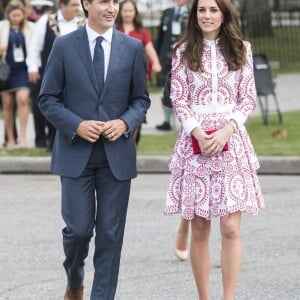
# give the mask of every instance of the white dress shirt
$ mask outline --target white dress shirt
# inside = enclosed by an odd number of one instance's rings
[[[34,30],[32,35],[30,49],[26,61],[28,68],[28,72],[38,72],[39,67],[41,67],[41,54],[43,50],[44,46],[44,42],[46,33],[48,18],[48,14],[44,14],[34,25]],[[62,12],[59,9],[57,12],[57,22],[60,35],[64,35],[78,29],[78,18],[76,17],[69,21],[64,19]]]
[[[105,62],[104,60],[105,66],[104,75],[104,79],[106,79],[107,72],[109,64],[111,49],[112,36],[113,32],[113,28],[109,28],[105,33],[101,35],[104,38],[101,45],[102,45],[104,52],[104,56]],[[93,61],[94,49],[96,44],[96,40],[99,35],[99,34],[86,24],[86,29],[88,37],[90,50],[92,59]]]

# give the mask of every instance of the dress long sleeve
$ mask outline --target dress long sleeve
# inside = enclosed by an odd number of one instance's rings
[[[246,64],[242,68],[240,76],[240,80],[238,88],[238,94],[236,106],[234,107],[232,115],[232,119],[237,121],[239,127],[243,125],[253,112],[256,107],[256,91],[254,75],[253,66],[253,58],[250,43],[246,42],[245,43],[247,53],[246,58]]]

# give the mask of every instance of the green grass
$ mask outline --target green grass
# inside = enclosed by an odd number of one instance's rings
[[[294,112],[283,113],[283,125],[279,124],[277,115],[270,115],[269,121],[269,125],[263,125],[261,116],[251,118],[247,123],[247,128],[257,154],[261,156],[300,156],[300,111],[294,111]],[[173,132],[160,135],[143,135],[138,150],[138,155],[171,155],[177,136],[177,132]],[[283,136],[274,136],[279,130]]]
[[[269,125],[263,125],[261,116],[254,117],[249,120],[246,125],[257,155],[262,156],[300,156],[300,111],[292,111],[294,112],[283,113],[283,124],[279,124],[277,115],[270,115],[269,121]],[[170,156],[177,138],[177,132],[169,132],[161,135],[142,135],[142,136],[138,150],[138,155],[165,155]],[[32,148],[22,149],[22,148],[10,150],[2,149],[0,147],[0,156],[48,156],[51,154],[44,149]],[[280,130],[281,135],[277,136],[274,134]]]
[[[170,132],[160,135],[142,135],[139,146],[138,147],[138,155],[170,155],[174,147],[177,136],[177,132]]]
[[[17,148],[8,150],[4,148],[0,148],[0,156],[22,156],[33,157],[37,156],[41,157],[46,156],[50,156],[50,152],[46,151],[46,149],[42,148]]]
[[[262,125],[262,121],[261,117],[256,117],[249,120],[247,124],[247,128],[255,148],[256,154],[263,156],[300,156],[300,111],[295,111],[293,112],[283,113],[283,125],[279,125],[277,115],[271,115],[269,124],[266,126]],[[277,135],[275,134],[280,130],[282,134]]]

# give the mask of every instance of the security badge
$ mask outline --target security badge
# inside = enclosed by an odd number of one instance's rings
[[[181,22],[177,21],[172,21],[172,35],[180,35],[181,33]]]
[[[25,58],[24,52],[22,46],[18,46],[18,48],[15,44],[13,47],[13,58],[15,62],[24,62]]]

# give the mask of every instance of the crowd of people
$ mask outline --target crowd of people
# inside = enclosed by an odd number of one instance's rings
[[[3,146],[8,149],[12,149],[16,147],[27,147],[27,136],[26,136],[30,102],[32,87],[29,78],[27,60],[28,55],[31,51],[32,36],[35,26],[34,22],[52,6],[53,2],[44,0],[42,1],[32,1],[32,3],[26,0],[13,0],[9,1],[3,1],[1,5],[0,38],[0,53],[2,60],[6,62],[10,67],[10,73],[9,80],[3,85],[1,85],[1,102],[3,113],[5,133]],[[19,124],[19,131],[17,131],[16,116],[18,114]],[[36,99],[32,99],[33,105]]]
[[[21,7],[13,10],[21,13],[20,25],[13,24],[12,13],[8,13],[12,6],[11,0],[4,0],[0,5],[0,36],[1,40],[0,49],[1,59],[6,59],[12,70],[9,84],[1,88],[2,107],[5,126],[5,134],[3,146],[9,149],[17,147],[27,147],[28,142],[26,137],[29,109],[29,104],[33,115],[35,138],[35,147],[46,148],[51,151],[55,135],[55,128],[50,122],[46,120],[39,110],[36,99],[39,93],[42,75],[55,37],[68,33],[83,25],[85,21],[79,0],[60,0],[56,3],[51,0],[19,0]],[[157,86],[163,89],[167,76],[171,69],[171,60],[172,46],[181,36],[185,29],[189,12],[188,0],[175,0],[173,7],[168,8],[163,11],[155,39],[143,25],[142,18],[138,10],[136,1],[120,1],[120,9],[115,26],[119,30],[142,41],[148,61],[147,79],[153,81],[153,73],[156,73],[155,79]],[[17,34],[25,41],[23,50],[24,62],[12,61],[12,52],[14,41],[13,30],[10,34],[10,40],[6,37],[8,28],[21,31]],[[166,106],[162,105],[164,121],[156,126],[156,130],[167,131],[172,130],[171,118],[174,120],[172,109]],[[135,131],[135,140],[138,147],[141,135],[141,126]],[[15,77],[21,72],[15,68],[23,68],[23,81],[21,82]],[[16,123],[16,114],[19,118],[19,127]],[[26,80],[26,71],[28,75]]]
[[[11,71],[9,81],[5,86],[1,86],[1,105],[4,119],[5,133],[3,146],[10,150],[16,147],[27,147],[28,143],[26,135],[29,112],[31,108],[33,116],[35,135],[35,147],[52,150],[55,134],[55,128],[42,114],[37,104],[37,99],[41,85],[41,81],[48,57],[53,45],[54,39],[58,36],[64,35],[84,25],[86,21],[79,0],[60,0],[56,2],[49,0],[7,0],[0,2],[0,51],[1,59],[10,65]],[[151,33],[143,26],[141,17],[135,1],[121,1],[120,10],[115,26],[119,30],[142,41],[148,61],[147,79],[152,81],[153,73],[162,73],[161,63],[156,51]],[[135,131],[135,141],[138,146],[141,134],[141,126]],[[18,115],[19,125],[15,122]],[[19,54],[18,58],[14,56]]]
[[[265,206],[256,172],[259,164],[244,124],[255,109],[256,96],[251,47],[250,43],[243,40],[236,10],[229,0],[192,0],[175,0],[174,7],[163,10],[156,42],[143,24],[135,2],[131,0],[117,1],[81,0],[81,7],[79,0],[59,0],[57,10],[52,10],[52,2],[41,0],[31,1],[11,0],[4,3],[4,19],[0,23],[0,53],[11,67],[10,79],[1,91],[5,131],[5,146],[9,149],[27,146],[26,133],[29,99],[31,97],[35,128],[35,145],[52,151],[51,171],[61,177],[62,216],[66,226],[62,229],[67,283],[64,300],[83,299],[84,277],[84,261],[88,254],[90,241],[95,231],[94,276],[91,299],[113,300],[116,291],[131,179],[137,176],[136,163],[136,147],[139,141],[140,131],[151,102],[148,94],[147,81],[156,71],[158,85],[162,87],[162,103],[170,103],[165,108],[165,121],[156,129],[171,130],[170,117],[172,110],[181,125],[169,165],[170,178],[164,211],[166,215],[179,214],[181,218],[175,237],[175,254],[179,260],[186,260],[189,252],[193,272],[200,300],[209,300],[209,240],[212,218],[220,218],[221,245],[220,249],[224,300],[234,300],[242,258],[240,231],[242,213],[256,214]],[[21,129],[16,133],[15,116],[17,111]],[[189,245],[189,227],[191,227],[191,241]]]

